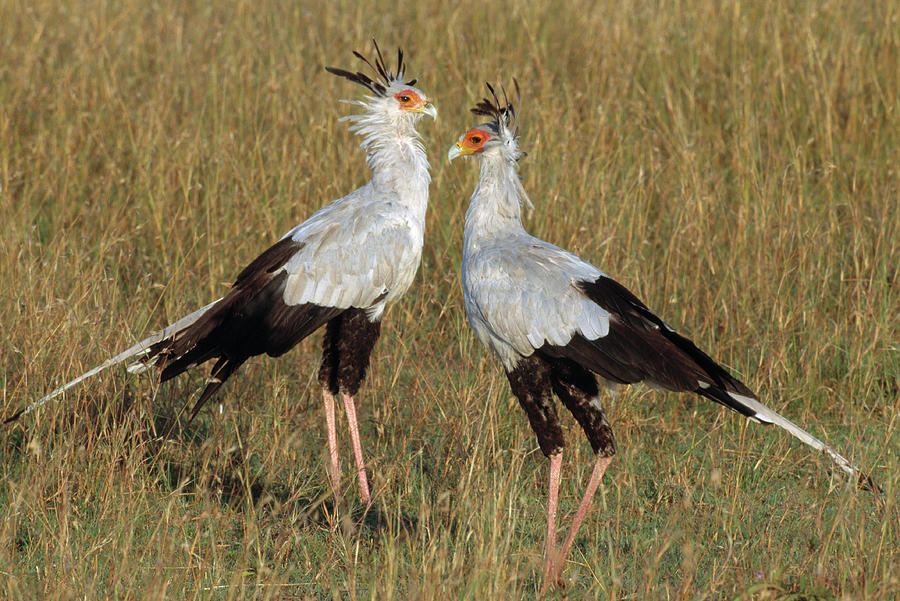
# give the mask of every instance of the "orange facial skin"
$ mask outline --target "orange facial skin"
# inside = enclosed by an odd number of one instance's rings
[[[474,154],[482,151],[485,143],[492,137],[489,133],[477,128],[471,128],[456,145],[463,151],[463,154]]]
[[[424,112],[425,107],[431,105],[428,101],[423,99],[415,90],[407,89],[395,94],[394,99],[400,104],[401,109],[416,112]]]
[[[485,144],[493,137],[491,133],[477,127],[469,130],[448,150],[448,160],[452,162],[455,158],[469,156],[483,152]]]

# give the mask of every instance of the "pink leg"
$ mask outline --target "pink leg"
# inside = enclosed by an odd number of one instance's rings
[[[360,495],[366,506],[371,505],[371,499],[360,441],[356,411],[353,397],[345,393],[342,394],[350,430],[350,435],[357,471]]]
[[[543,596],[550,582],[551,572],[556,560],[556,518],[558,503],[558,492],[559,488],[562,457],[562,450],[556,454],[550,456],[547,530],[546,541],[545,564],[541,594]]]
[[[323,388],[323,397],[325,405],[326,420],[327,426],[327,437],[329,448],[330,468],[329,470],[334,494],[336,499],[340,497],[340,480],[339,455],[337,441],[334,397],[327,388]]]
[[[598,457],[588,483],[583,497],[576,512],[561,551],[558,557],[558,562],[555,573],[556,580],[559,582],[565,559],[570,548],[574,541],[577,532],[586,515],[593,497],[601,479],[605,471],[612,460],[612,457]]]

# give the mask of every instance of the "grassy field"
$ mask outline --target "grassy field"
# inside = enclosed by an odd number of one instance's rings
[[[318,335],[280,359],[252,359],[189,428],[177,418],[202,385],[205,371],[160,387],[149,378],[114,369],[0,432],[0,596],[5,599],[532,599],[540,586],[547,464],[496,360],[482,349],[465,324],[458,276],[465,208],[478,174],[473,163],[446,164],[446,150],[474,120],[467,111],[490,80],[517,78],[523,87],[521,173],[537,209],[525,219],[529,231],[582,255],[636,292],[657,312],[738,373],[768,404],[836,447],[873,474],[886,491],[882,505],[832,472],[830,462],[777,429],[759,427],[702,399],[630,388],[607,405],[620,448],[564,572],[568,585],[548,599],[894,600],[900,598],[900,207],[900,5],[890,1],[672,2],[275,2],[0,0],[0,324],[0,411],[6,415],[220,294],[249,260],[314,210],[367,180],[362,154],[339,118],[353,110],[338,100],[358,97],[362,89],[323,71],[324,64],[357,69],[350,50],[368,50],[370,37],[407,50],[410,72],[437,104],[441,119],[420,126],[434,169],[423,265],[409,294],[389,311],[359,409],[376,502],[367,514],[352,493],[335,512],[325,470],[325,435],[317,376]],[[593,458],[580,430],[566,413],[568,448],[561,491],[563,526],[576,505]],[[345,487],[355,491],[343,437]]]

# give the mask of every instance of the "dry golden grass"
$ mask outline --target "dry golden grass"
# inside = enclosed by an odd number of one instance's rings
[[[246,262],[315,209],[367,180],[363,157],[339,117],[353,110],[337,101],[361,93],[321,66],[354,66],[350,54],[376,36],[386,48],[403,45],[423,89],[434,98],[442,118],[420,127],[433,164],[432,198],[423,266],[409,295],[389,312],[360,409],[377,502],[368,515],[350,499],[341,534],[328,530],[333,514],[323,460],[315,336],[283,358],[251,361],[193,426],[161,437],[203,380],[202,372],[163,387],[114,369],[0,433],[0,596],[10,599],[528,599],[536,595],[543,542],[545,462],[497,364],[467,332],[457,280],[464,211],[476,177],[474,165],[446,165],[445,150],[474,121],[466,110],[483,92],[483,80],[516,77],[523,86],[523,178],[537,208],[527,221],[532,232],[583,255],[634,290],[665,318],[737,371],[767,402],[870,469],[885,489],[884,506],[829,473],[828,462],[776,429],[757,427],[702,400],[636,389],[608,404],[621,447],[565,571],[570,585],[549,598],[644,599],[896,599],[900,594],[900,530],[897,505],[900,390],[900,10],[894,2],[574,2],[340,3],[0,0],[0,280],[6,283],[0,298],[0,408],[5,415],[220,294]],[[592,458],[582,436],[567,417],[570,444],[563,487],[563,517],[574,508]]]

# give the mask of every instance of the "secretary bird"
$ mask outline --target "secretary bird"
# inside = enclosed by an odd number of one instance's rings
[[[466,214],[462,268],[462,283],[466,316],[478,339],[500,357],[513,393],[526,413],[541,448],[550,461],[546,548],[542,595],[552,578],[559,583],[563,564],[602,477],[616,451],[616,443],[600,401],[596,374],[607,387],[642,382],[664,390],[693,392],[732,409],[759,423],[777,424],[808,445],[829,455],[842,470],[857,477],[861,486],[877,489],[872,480],[836,451],[758,401],[755,394],[691,342],[668,326],[622,285],[579,257],[526,233],[521,220],[521,205],[532,206],[517,173],[517,160],[524,154],[519,150],[516,113],[505,92],[503,106],[489,83],[492,99],[483,99],[471,112],[492,119],[467,131],[448,152],[448,160],[473,155],[480,161],[480,178]],[[582,427],[598,458],[560,553],[556,551],[556,516],[564,440],[557,416],[554,393]]]
[[[142,363],[128,369],[133,372],[152,365],[161,367],[160,382],[172,378],[201,363],[215,359],[208,382],[190,414],[192,420],[203,405],[248,358],[264,353],[276,358],[325,324],[322,359],[318,377],[323,390],[332,485],[336,496],[340,495],[340,473],[335,421],[335,395],[341,394],[347,415],[360,495],[367,506],[371,499],[359,436],[354,398],[365,375],[385,309],[410,287],[421,259],[430,174],[426,154],[415,127],[422,114],[436,118],[436,109],[413,80],[404,81],[403,52],[398,50],[396,71],[389,70],[375,40],[374,64],[357,52],[353,53],[375,72],[375,77],[326,66],[327,71],[364,86],[372,94],[351,103],[361,107],[362,112],[343,118],[351,123],[350,130],[361,136],[372,178],[366,185],[316,211],[309,219],[294,228],[241,271],[228,294],[143,341],[8,419],[14,419],[104,368],[143,353]]]

